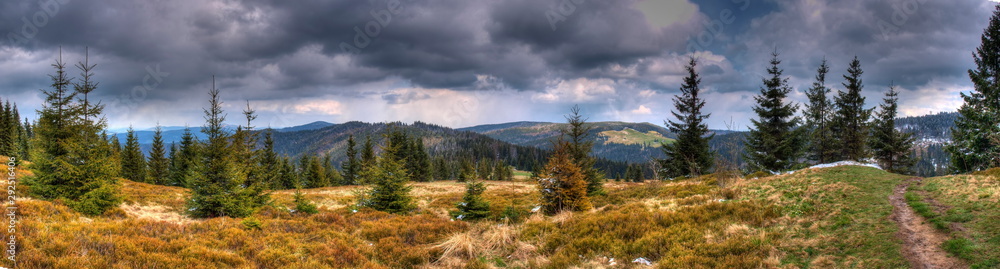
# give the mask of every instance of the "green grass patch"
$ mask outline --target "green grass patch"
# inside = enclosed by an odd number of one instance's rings
[[[945,242],[942,246],[945,250],[954,255],[968,261],[972,268],[1000,268],[1000,232],[1000,188],[1000,180],[991,174],[995,170],[981,173],[977,175],[965,175],[928,178],[920,188],[928,196],[949,209],[936,219],[948,224],[953,223],[959,223],[964,227],[964,231],[951,233],[957,238]]]
[[[907,177],[872,168],[855,166],[842,166],[830,168],[798,171],[794,174],[762,178],[750,181],[741,198],[754,200],[761,199],[776,201],[787,221],[777,224],[772,229],[781,236],[777,249],[785,254],[780,263],[804,268],[820,266],[835,268],[904,268],[909,265],[900,252],[901,241],[896,238],[897,225],[888,218],[893,208],[888,199],[895,187]]]
[[[630,128],[626,128],[621,131],[616,131],[610,130],[599,133],[599,135],[605,137],[608,144],[643,145],[648,145],[652,147],[660,147],[662,143],[672,143],[676,140],[668,138],[657,132],[651,131],[644,133],[638,131]]]

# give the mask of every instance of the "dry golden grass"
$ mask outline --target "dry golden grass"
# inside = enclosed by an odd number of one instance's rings
[[[199,220],[182,217],[187,189],[122,181],[126,204],[104,216],[85,218],[56,201],[19,200],[22,220],[18,228],[20,268],[607,268],[642,268],[631,260],[645,258],[658,268],[850,267],[894,267],[901,264],[891,257],[871,254],[888,251],[885,246],[858,239],[865,236],[882,241],[877,205],[867,212],[850,200],[880,195],[881,185],[892,185],[896,176],[851,168],[834,168],[752,180],[735,180],[720,189],[712,175],[682,181],[606,184],[607,195],[593,198],[598,209],[547,216],[528,212],[538,204],[538,191],[532,182],[488,182],[484,198],[491,203],[491,220],[471,223],[451,219],[447,212],[455,208],[465,190],[465,183],[451,182],[414,183],[412,192],[421,207],[412,215],[397,215],[367,210],[352,211],[354,186],[301,190],[306,198],[320,205],[320,214],[310,215],[289,213],[294,191],[273,191],[273,203],[253,216],[263,223],[261,230],[244,228],[240,219],[222,218]],[[508,207],[522,215],[520,222],[500,221]],[[982,189],[960,189],[961,195],[973,195]],[[874,227],[875,234],[856,231],[862,227]],[[879,178],[885,183],[870,183]]]

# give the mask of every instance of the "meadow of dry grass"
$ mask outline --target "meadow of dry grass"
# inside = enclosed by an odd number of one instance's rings
[[[124,181],[122,189],[126,199],[120,209],[90,219],[72,211],[59,201],[18,200],[20,222],[17,227],[18,268],[641,268],[645,267],[668,268],[887,268],[906,267],[892,223],[887,218],[891,208],[886,197],[904,177],[864,167],[838,167],[728,183],[727,188],[719,188],[713,175],[673,182],[607,183],[607,194],[594,198],[594,210],[545,216],[531,211],[539,202],[535,186],[527,182],[487,182],[486,198],[491,204],[491,220],[469,223],[448,217],[465,190],[464,184],[453,182],[414,183],[413,193],[420,208],[411,215],[395,215],[352,207],[352,195],[359,187],[335,187],[303,190],[305,197],[319,204],[320,213],[313,215],[291,213],[293,191],[273,191],[273,203],[249,218],[192,219],[183,215],[187,189]],[[977,201],[997,202],[996,189],[954,186],[955,197],[976,197]],[[953,188],[942,183],[939,188],[945,192]],[[261,226],[248,225],[257,219]]]

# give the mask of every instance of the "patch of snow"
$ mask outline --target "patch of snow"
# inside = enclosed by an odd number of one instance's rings
[[[632,263],[638,263],[640,264],[649,266],[652,265],[652,262],[647,259],[643,257],[640,257],[633,260]]]
[[[541,206],[537,206],[533,208],[532,207],[531,212],[538,212],[541,208]]]
[[[854,161],[840,161],[838,162],[822,164],[815,165],[808,168],[809,169],[827,168],[841,166],[847,166],[849,165],[870,167],[882,170],[882,169],[879,165],[872,163],[862,163]]]

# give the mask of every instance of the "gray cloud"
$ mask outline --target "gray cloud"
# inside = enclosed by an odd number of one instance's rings
[[[704,22],[717,17],[719,8],[736,8],[719,2],[706,15],[685,0],[639,0],[583,1],[568,12],[559,5],[575,1],[555,0],[466,1],[454,0],[288,1],[278,0],[141,1],[123,0],[12,0],[0,2],[0,51],[0,91],[6,96],[25,96],[48,84],[46,74],[59,46],[68,62],[82,60],[83,47],[90,46],[92,63],[98,63],[99,97],[109,101],[135,98],[136,88],[149,83],[147,68],[158,68],[169,75],[141,95],[137,104],[150,106],[141,109],[111,108],[121,113],[140,113],[126,120],[142,122],[165,109],[183,110],[191,118],[196,118],[213,74],[227,99],[256,101],[344,98],[354,100],[377,100],[383,104],[416,104],[436,95],[420,94],[418,89],[440,89],[483,93],[479,97],[515,91],[527,96],[547,93],[562,81],[610,79],[623,95],[649,90],[669,94],[677,91],[685,58],[692,55],[703,58],[701,69],[707,87],[722,94],[757,91],[769,52],[776,47],[782,52],[783,66],[793,82],[807,86],[820,59],[826,55],[832,64],[831,84],[836,85],[849,59],[856,54],[862,59],[870,89],[878,89],[892,81],[908,90],[924,89],[921,93],[945,92],[968,84],[964,71],[972,66],[970,55],[994,4],[978,0],[962,0],[949,2],[909,0],[889,1],[784,1],[751,5],[753,9],[737,14],[740,25],[729,25],[710,52],[687,53],[688,40],[704,31]],[[653,102],[636,97],[622,96],[585,106],[613,120],[618,111],[631,111],[642,105],[655,111],[645,121],[660,122],[669,107],[669,97]],[[342,44],[355,45],[356,31],[375,31],[376,35],[355,54],[342,50]],[[26,43],[7,38],[7,33],[24,34],[24,17],[38,30]],[[549,106],[554,102],[561,107],[575,100],[569,91],[544,105],[521,101],[517,106]],[[921,4],[902,20],[898,7],[909,1]],[[40,11],[48,17],[43,26],[31,21]],[[886,21],[894,27],[885,36],[879,26]],[[675,20],[676,10],[698,11]],[[548,16],[555,12],[564,19],[553,24]],[[393,3],[399,3],[398,12],[388,11]],[[391,90],[402,88],[417,89],[400,93]],[[737,93],[726,98],[744,100]]]

